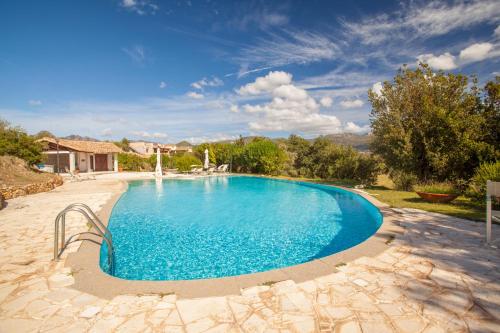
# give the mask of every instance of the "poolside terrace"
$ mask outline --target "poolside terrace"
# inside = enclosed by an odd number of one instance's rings
[[[95,211],[99,211],[123,189],[119,174],[97,175],[95,180],[67,183],[50,192],[12,199],[0,214],[0,332],[265,332],[500,332],[500,256],[499,245],[500,227],[494,224],[493,229],[497,242],[490,245],[484,244],[484,224],[412,209],[392,209],[395,224],[402,230],[386,241],[388,247],[380,253],[336,263],[330,273],[303,281],[283,280],[266,281],[226,295],[194,298],[167,292],[150,294],[126,294],[104,297],[79,290],[75,284],[75,277],[78,273],[67,266],[66,258],[79,249],[74,243],[59,262],[52,262],[53,221],[56,214],[70,203],[85,202]],[[86,222],[76,216],[67,222],[69,234],[86,229]]]

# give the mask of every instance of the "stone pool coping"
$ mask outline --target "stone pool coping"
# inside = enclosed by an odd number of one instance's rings
[[[374,257],[389,248],[389,244],[396,235],[404,231],[396,222],[396,213],[390,210],[390,206],[381,202],[364,192],[338,186],[332,186],[358,194],[377,207],[383,215],[383,220],[382,224],[375,234],[360,244],[340,252],[302,264],[275,269],[268,271],[221,278],[194,280],[156,281],[127,280],[111,276],[101,270],[99,265],[100,247],[91,242],[82,242],[78,250],[74,253],[69,254],[65,262],[65,266],[71,267],[75,283],[72,288],[103,298],[110,299],[116,296],[126,294],[137,294],[141,295],[154,294],[166,295],[174,293],[181,298],[193,298],[213,296],[240,295],[242,289],[259,285],[267,285],[286,280],[292,280],[298,283],[314,279],[337,272],[336,267],[361,257]],[[128,184],[132,179],[120,180],[121,189],[110,198],[97,214],[104,224],[108,224],[112,209],[123,193],[127,190]]]

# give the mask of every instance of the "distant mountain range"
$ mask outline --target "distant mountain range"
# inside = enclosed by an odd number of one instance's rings
[[[343,134],[331,134],[324,136],[334,143],[341,145],[351,146],[356,149],[360,151],[369,151],[369,146],[372,141],[373,137],[371,134],[358,135],[358,134],[345,133]]]
[[[361,135],[348,133],[344,133],[342,134],[329,134],[324,136],[332,142],[336,144],[350,146],[360,151],[369,151],[369,145],[372,140],[372,135],[368,134]],[[75,135],[70,135],[63,138],[66,139],[73,140],[92,141],[101,141],[94,138],[89,137],[85,136]],[[192,144],[185,140],[175,144],[178,146],[192,146]],[[247,137],[243,137],[243,140],[247,143],[257,136],[249,136]],[[284,138],[276,138],[272,141],[280,141],[284,140]],[[229,140],[220,141],[218,142],[225,143],[230,142]],[[309,141],[313,141],[315,139],[308,139]]]
[[[91,137],[86,136],[74,135],[68,135],[68,136],[61,138],[64,139],[70,140],[87,141],[102,141]]]

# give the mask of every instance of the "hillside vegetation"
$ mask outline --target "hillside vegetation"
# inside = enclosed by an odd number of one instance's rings
[[[19,158],[12,156],[0,156],[0,187],[18,186],[47,181],[53,179],[56,175],[45,173],[33,171],[28,165],[27,162]]]

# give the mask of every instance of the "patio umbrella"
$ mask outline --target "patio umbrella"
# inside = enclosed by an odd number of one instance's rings
[[[204,169],[208,169],[209,167],[209,162],[208,149],[205,149],[204,153],[205,153],[204,165]]]
[[[158,178],[162,177],[162,167],[160,149],[158,146],[157,151],[157,158],[155,172],[156,177],[158,177]]]

